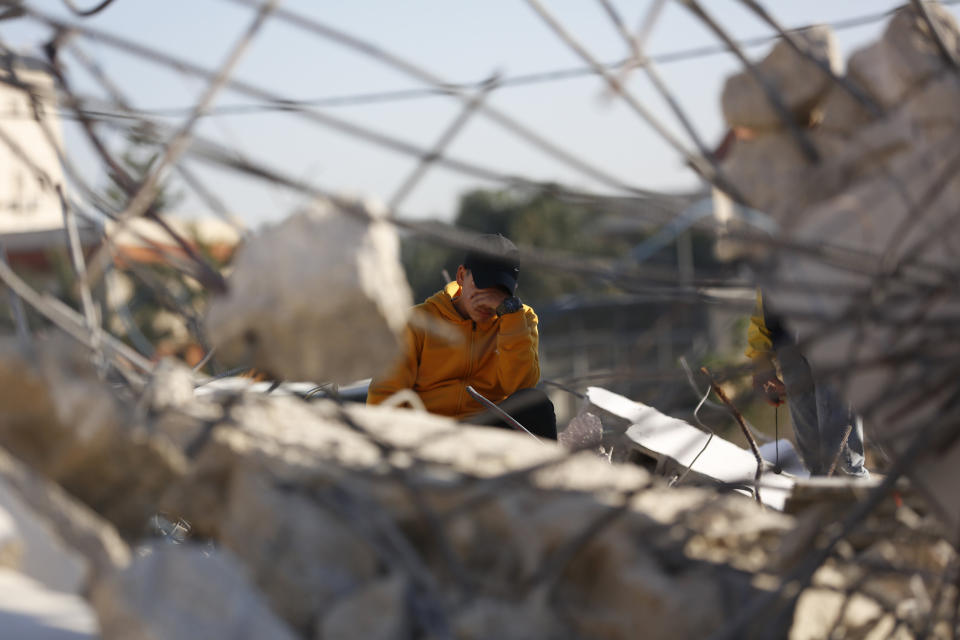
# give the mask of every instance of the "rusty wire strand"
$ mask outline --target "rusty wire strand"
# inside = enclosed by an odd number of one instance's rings
[[[449,90],[439,87],[372,92],[289,101],[285,106],[262,104],[218,105],[207,111],[206,116],[274,111],[288,111],[291,105],[298,105],[304,108],[352,106],[450,95]],[[591,67],[582,66],[509,76],[501,78],[500,88],[546,83],[596,75]],[[656,64],[669,64],[728,53],[729,49],[724,45],[709,45],[649,55],[645,59]],[[835,31],[857,28],[888,18],[896,9],[825,23]],[[128,111],[135,116],[175,117],[189,113],[190,107],[135,108]],[[776,41],[779,35],[775,34],[737,40],[737,44],[744,48],[756,47]],[[625,72],[631,69],[634,61],[632,56],[618,61],[603,63],[608,70]],[[474,82],[452,82],[447,85],[466,91],[474,91],[482,89],[484,81]],[[125,117],[125,113],[113,112],[103,112],[105,117]],[[959,4],[960,0],[941,0],[941,4],[949,6]],[[789,32],[801,30],[802,26],[782,28]],[[640,40],[643,35],[641,27]]]
[[[126,361],[141,371],[150,372],[153,368],[152,364],[119,340],[104,332],[100,334],[101,339],[99,343],[95,343],[86,327],[85,319],[71,308],[55,298],[45,294],[39,294],[28,285],[5,263],[0,263],[0,279],[22,299],[69,335],[91,349],[95,349],[98,344],[111,355],[118,370],[136,384],[142,384],[142,378],[122,363]]]
[[[335,202],[344,202],[332,193],[292,177],[283,175],[277,170],[232,156],[229,150],[196,135],[189,153],[201,159],[247,173],[251,176],[290,188],[314,198],[321,198]],[[648,268],[643,276],[626,273],[614,268],[597,265],[593,266],[581,258],[551,254],[547,251],[520,247],[526,264],[581,274],[619,283],[628,290],[657,281]],[[870,252],[818,242],[807,241],[803,242],[780,240],[779,245],[794,251],[816,255],[821,259],[831,258],[832,264],[869,274],[868,260],[876,260]],[[472,233],[453,228],[445,228],[433,223],[407,222],[397,217],[397,211],[388,220],[393,224],[450,247],[466,249],[472,247]],[[831,285],[825,282],[788,282],[789,289],[798,291],[809,290],[827,294],[849,296],[861,289],[856,287]],[[683,291],[675,286],[675,273],[667,274],[659,281],[668,287],[657,293],[674,296]],[[693,283],[696,287],[731,286],[729,281],[716,281],[698,280]],[[684,295],[695,299],[705,299],[702,291],[692,290]],[[344,203],[343,210],[350,214],[352,209]],[[937,269],[937,264],[928,267]],[[861,262],[850,262],[856,258]],[[741,237],[755,237],[745,234]],[[924,263],[920,267],[927,268]]]
[[[18,342],[23,350],[29,350],[32,344],[32,336],[29,323],[27,318],[22,299],[13,288],[7,286],[7,295],[13,318]],[[10,269],[8,257],[5,245],[0,239],[0,263],[6,269]]]
[[[902,367],[898,380],[904,382],[904,389],[883,389],[884,394],[871,409],[876,415],[898,414],[908,419],[911,404],[931,398],[940,399],[957,371],[949,364],[958,346],[951,329],[956,320],[950,313],[934,316],[942,302],[952,300],[950,288],[955,281],[956,269],[926,258],[924,250],[938,240],[954,219],[930,223],[919,242],[889,247],[886,254],[875,251],[858,251],[818,241],[792,238],[787,234],[762,238],[765,246],[834,268],[845,275],[857,276],[856,283],[819,283],[815,279],[787,281],[776,275],[770,281],[788,291],[821,293],[834,299],[848,297],[851,302],[838,319],[802,309],[795,317],[820,324],[807,338],[810,345],[850,326],[859,331],[868,325],[890,331],[892,348],[877,356],[865,351],[851,351],[842,363],[826,371],[832,376]],[[423,148],[366,130],[342,128],[352,134],[413,156],[419,163],[391,200],[389,222],[397,228],[413,231],[436,243],[454,247],[469,247],[474,234],[458,230],[401,222],[398,210],[407,194],[433,165],[466,170],[465,174],[478,168],[468,164],[456,168],[456,161],[445,157],[446,146],[473,111],[495,118],[482,100],[487,95],[482,87],[448,85],[432,75],[379,48],[342,32],[319,33],[326,27],[319,23],[303,24],[304,17],[281,8],[273,19],[300,22],[304,30],[329,38],[367,54],[430,85],[422,93],[452,95],[464,102],[461,113],[431,148]],[[409,484],[409,496],[423,523],[436,534],[447,573],[459,589],[466,589],[474,577],[463,574],[445,539],[445,526],[503,492],[530,481],[537,471],[570,459],[568,453],[530,468],[477,482],[461,477],[456,490],[463,492],[463,500],[441,512],[434,511],[412,479],[399,472],[388,477]],[[343,495],[337,492],[314,499],[334,505],[338,513],[360,531],[365,530],[380,554],[398,554],[403,560],[393,566],[416,578],[429,613],[421,624],[433,625],[433,614],[444,609],[447,597],[397,523],[375,521],[367,510],[382,511],[381,505],[366,503],[361,495]],[[830,556],[833,548],[855,530],[867,527],[862,521],[894,485],[885,479],[863,504],[858,504],[837,530],[829,532],[826,541],[810,551],[795,570],[784,574],[780,590],[751,601],[726,628],[717,632],[722,637],[742,637],[752,622],[761,619],[765,606],[787,610],[809,583],[814,571]],[[697,279],[689,288],[677,287],[669,272],[612,274],[609,264],[589,261],[578,255],[560,255],[525,247],[522,254],[532,258],[531,264],[583,275],[638,291],[655,299],[707,300],[706,287],[743,288],[745,281]],[[182,152],[183,160],[201,160],[241,175],[263,180],[306,195],[327,198],[346,215],[365,216],[361,209],[306,180],[296,180],[256,159],[238,159],[231,149],[208,142],[191,130],[192,147]],[[602,514],[564,542],[560,552],[545,559],[536,576],[554,588],[572,559],[629,509],[629,493],[623,493],[623,504]],[[949,436],[951,414],[947,411],[936,419],[912,420],[910,426],[920,429],[906,451],[895,462],[890,473],[898,477],[908,472],[932,445]],[[905,198],[906,217],[915,221],[935,214],[938,197],[956,175],[956,162],[951,162],[916,201]],[[252,96],[267,103],[254,108],[281,108],[294,111],[304,110],[304,104],[271,96],[256,87],[225,76],[224,87],[253,89]],[[634,54],[619,67],[623,74],[642,61],[642,49],[627,32],[612,3],[600,0]],[[73,322],[64,322],[80,340],[90,344],[92,328],[86,303],[81,300],[85,316],[66,314]],[[67,102],[78,117],[101,125],[90,106],[92,102],[79,100],[69,87],[62,84]],[[505,184],[540,187],[535,181],[491,171],[485,174]],[[136,121],[143,122],[129,103],[114,96],[110,106]],[[905,329],[914,323],[930,329],[923,339],[907,341]],[[768,15],[768,23],[796,50],[799,41]],[[928,378],[908,378],[907,363],[923,364]],[[622,87],[624,74],[616,78],[606,66],[606,76],[591,65],[590,72],[612,79],[616,87]],[[208,189],[210,208],[225,213],[228,208]],[[651,194],[614,179],[625,192],[646,196]],[[651,372],[651,379],[680,378],[679,372]],[[194,74],[214,82],[217,74],[193,66]],[[849,588],[836,623],[842,620],[855,588]],[[236,4],[262,9],[265,5],[256,0],[232,0]],[[563,194],[568,197],[593,198],[593,194],[571,189]],[[199,103],[190,109],[195,120],[214,111],[202,110]],[[187,316],[190,310],[173,298],[169,306]],[[539,149],[536,134],[529,138],[513,130],[513,134]],[[408,450],[379,443],[385,455]],[[176,68],[174,58],[153,57],[154,61]],[[105,346],[101,348],[125,368],[122,358]],[[906,234],[894,233],[894,244],[910,241]],[[758,498],[763,479],[755,478],[754,496]],[[176,131],[157,129],[171,140],[176,140]],[[694,129],[687,129],[700,150],[704,151]],[[920,571],[904,566],[903,575],[921,575]],[[865,566],[869,574],[885,571],[881,566]],[[684,111],[678,103],[674,113],[683,123]],[[95,206],[102,205],[87,191],[84,196]],[[104,152],[100,161],[110,167],[111,156]],[[319,124],[326,116],[307,116],[310,121]],[[199,193],[204,187],[198,179],[192,187]],[[832,76],[831,81],[842,86],[845,79]],[[12,295],[29,289],[8,287]],[[704,404],[702,400],[694,412],[694,419],[700,423],[697,413]],[[169,254],[165,261],[176,264],[178,257]],[[755,1],[743,0],[747,6],[760,7]],[[496,89],[508,84],[508,77],[497,84]],[[938,37],[935,25],[929,23],[934,37]],[[155,53],[143,48],[148,60]],[[82,36],[97,32],[80,29]],[[737,49],[718,33],[730,49]],[[908,623],[897,618],[897,628]],[[686,4],[700,6],[695,0],[687,0]],[[134,186],[141,195],[144,184]],[[739,373],[735,367],[723,375]],[[5,281],[9,270],[0,269]],[[916,173],[928,170],[918,165]],[[590,168],[579,168],[587,176]],[[367,431],[363,437],[376,439]],[[329,118],[324,123],[337,127]],[[174,168],[180,168],[180,162],[172,162]],[[549,140],[547,149],[556,149]],[[58,308],[48,305],[47,312]]]
[[[597,0],[610,18],[631,54],[633,65],[626,65],[625,71],[633,66],[640,66],[655,88],[668,105],[671,110],[699,151],[700,156],[710,162],[719,179],[725,184],[729,184],[730,180],[724,177],[721,170],[712,153],[674,95],[669,90],[653,63],[645,56],[639,38],[635,38],[628,32],[621,16],[610,0]],[[623,89],[623,79],[608,78],[608,83],[620,93]],[[655,20],[657,7],[662,7],[663,2],[656,2],[651,8],[651,15],[648,20]],[[740,195],[738,200],[744,200]]]
[[[758,446],[750,431],[741,413],[736,407],[710,372],[706,367],[701,367],[701,372],[707,377],[714,392],[728,408],[736,420],[749,444],[757,465],[754,480],[754,498],[758,504],[762,504],[760,496],[760,484],[763,471],[763,459],[760,454]]]
[[[249,83],[228,77],[224,85],[235,91],[264,101],[316,124],[331,128],[342,133],[397,152],[419,158],[430,157],[429,151],[390,135],[357,125],[315,110],[307,109],[293,101],[283,98]],[[73,32],[181,72],[210,80],[216,77],[214,73],[188,61],[123,38],[114,34],[82,25],[70,24],[32,8],[27,8],[29,15],[55,28]],[[481,109],[510,130],[528,140],[549,155],[608,186],[640,196],[654,195],[654,192],[629,185],[585,163],[573,154],[564,151],[497,111],[491,112],[490,107],[480,104]],[[537,185],[535,181],[526,180],[519,176],[511,176],[459,159],[443,154],[432,159],[437,163],[465,174],[508,184],[520,184]],[[464,93],[464,100],[469,101],[470,97]],[[278,16],[287,14],[281,11]]]
[[[68,7],[71,12],[80,17],[90,17],[102,11],[115,1],[113,0],[101,0],[101,2],[87,9],[80,9],[73,0],[63,0],[63,3]]]
[[[161,227],[190,259],[195,269],[193,275],[211,291],[225,291],[225,284],[221,275],[210,267],[194,250],[192,246],[177,232],[165,222],[155,209],[155,203],[151,200],[147,205],[147,216]],[[133,195],[137,188],[137,183],[123,168],[110,151],[95,130],[94,123],[83,115],[79,109],[75,109],[88,140],[122,190],[129,196]],[[92,279],[88,269],[86,285],[90,287],[90,281],[94,279],[98,280],[109,266],[107,254],[113,251],[112,243],[107,238],[89,258],[96,261],[99,254],[99,275]],[[59,38],[65,34],[61,34],[46,47],[52,58],[51,72],[64,90],[69,94],[70,86],[64,74],[56,63],[57,50],[59,46]],[[102,198],[96,197],[92,199],[109,218],[115,220],[119,217],[117,213],[102,205]],[[120,233],[117,228],[114,233]]]
[[[389,211],[395,211],[399,209],[408,195],[425,176],[429,167],[436,159],[452,142],[490,93],[497,86],[498,77],[495,73],[487,82],[463,107],[456,117],[442,133],[429,153],[421,158],[414,169],[405,179],[395,192],[387,201],[387,207]]]
[[[233,227],[239,233],[243,235],[245,230],[230,213],[225,203],[209,188],[200,180],[198,176],[183,163],[179,162],[174,165],[174,170],[180,175],[184,182],[208,207],[213,213]],[[104,89],[118,108],[123,112],[134,112],[132,104],[123,92],[80,46],[75,42],[71,42],[67,48],[68,52],[77,60]],[[90,118],[89,110],[84,114]],[[209,107],[205,113],[211,112]]]
[[[589,64],[600,77],[606,82],[610,89],[620,96],[635,113],[644,121],[670,146],[678,153],[706,179],[729,193],[739,201],[744,201],[736,186],[724,179],[722,172],[719,172],[711,154],[699,155],[690,152],[680,140],[654,116],[652,112],[648,109],[607,71],[580,42],[575,39],[571,33],[560,24],[551,12],[547,10],[539,0],[525,0],[528,4],[556,34],[560,39]]]
[[[100,328],[93,302],[93,298],[90,287],[86,285],[84,278],[86,270],[86,265],[80,240],[75,213],[68,203],[63,191],[62,185],[57,184],[54,188],[60,202],[72,265],[77,284],[80,290],[81,306],[87,326],[90,332],[94,352],[99,354]]]
[[[374,43],[337,29],[301,14],[280,8],[277,13],[277,18],[293,26],[338,43],[432,86],[446,91],[465,104],[469,103],[473,98],[471,93],[443,80],[425,69],[386,50]],[[550,156],[583,174],[611,187],[640,195],[651,195],[650,191],[635,187],[586,162],[576,154],[565,150],[502,111],[485,102],[477,104],[477,110],[511,133]],[[259,0],[227,0],[232,3],[254,7],[259,6]]]

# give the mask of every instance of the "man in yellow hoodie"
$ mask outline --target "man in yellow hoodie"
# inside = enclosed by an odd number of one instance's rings
[[[455,280],[413,309],[413,318],[407,328],[405,351],[401,361],[387,374],[371,381],[367,397],[368,404],[379,404],[401,389],[411,389],[418,394],[428,411],[473,423],[506,426],[498,416],[489,413],[465,390],[468,385],[507,412],[531,432],[542,437],[556,439],[556,422],[553,406],[546,394],[535,388],[540,376],[538,349],[538,319],[533,309],[522,303],[516,295],[519,266],[517,247],[500,234],[480,236],[476,249],[469,252],[458,267]]]

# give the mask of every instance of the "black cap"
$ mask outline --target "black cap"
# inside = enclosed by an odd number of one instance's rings
[[[510,240],[499,234],[489,234],[480,236],[475,239],[475,248],[467,253],[462,265],[471,272],[476,288],[483,289],[494,287],[500,287],[506,290],[511,295],[515,295],[519,273],[519,252],[517,248]]]

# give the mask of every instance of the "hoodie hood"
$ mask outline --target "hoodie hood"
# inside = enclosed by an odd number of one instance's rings
[[[457,310],[453,303],[453,298],[460,294],[460,286],[455,280],[447,284],[444,288],[430,297],[424,302],[424,306],[437,313],[447,320],[458,323],[469,323],[471,320],[463,318]]]

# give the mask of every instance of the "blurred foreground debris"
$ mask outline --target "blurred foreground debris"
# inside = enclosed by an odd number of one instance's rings
[[[788,516],[765,515],[738,495],[719,499],[710,491],[651,487],[647,473],[633,466],[611,466],[588,451],[571,457],[556,445],[540,445],[519,433],[462,426],[446,419],[400,409],[340,405],[325,399],[308,404],[296,398],[224,393],[195,398],[145,419],[153,436],[179,452],[187,471],[171,478],[157,507],[190,521],[196,540],[209,540],[241,561],[267,603],[295,632],[311,638],[315,628],[337,629],[340,607],[362,608],[368,597],[396,613],[396,625],[429,635],[443,629],[457,637],[492,637],[505,628],[515,628],[517,636],[565,637],[569,633],[627,638],[642,622],[654,637],[702,635],[722,622],[724,608],[753,589],[737,554],[751,550],[750,571],[773,564],[773,542],[791,526]],[[188,542],[140,552],[132,567],[96,580],[93,601],[108,637],[126,637],[135,621],[163,637],[174,637],[179,626],[164,626],[163,619],[194,620],[205,629],[208,617],[174,595],[184,588],[195,594],[218,582],[217,571],[191,574],[189,554],[201,553]],[[193,417],[199,438],[178,446],[192,416],[215,415],[210,407],[222,407],[222,418],[206,422]],[[720,516],[738,523],[736,530],[701,531],[701,522]],[[103,492],[136,493],[121,477],[99,479]],[[166,467],[161,458],[142,458],[139,469],[146,477]],[[233,637],[229,620],[223,620],[206,637]],[[120,440],[118,458],[136,450],[137,443]],[[185,553],[181,566],[169,554]],[[504,615],[520,624],[504,626]],[[135,568],[153,562],[155,570]],[[696,553],[686,547],[696,539]]]
[[[114,474],[99,477],[95,506],[116,525],[123,525],[134,559],[115,535],[92,534],[90,525],[64,524],[64,514],[51,514],[23,479],[17,491],[31,518],[55,522],[64,547],[100,570],[88,572],[77,593],[90,596],[105,638],[180,638],[187,628],[204,629],[204,637],[289,637],[349,637],[352,629],[390,637],[583,637],[632,638],[640,627],[648,637],[704,637],[720,628],[738,604],[774,587],[783,573],[801,561],[850,502],[817,496],[794,502],[793,515],[763,509],[747,497],[708,488],[668,487],[634,464],[610,464],[589,450],[573,454],[508,431],[469,427],[419,412],[221,389],[210,394],[153,394],[152,402],[137,408],[102,384],[100,389],[121,412],[139,416],[151,443],[171,456],[141,456],[137,439],[115,439],[115,457],[136,459],[142,476],[165,475],[162,497],[155,499],[155,488]],[[929,619],[924,608],[937,590],[936,575],[956,560],[953,548],[938,542],[937,523],[891,500],[821,571],[798,605],[817,609],[803,624],[810,625],[831,607],[844,610],[844,589],[860,587],[866,560],[889,568],[889,577],[842,616],[848,629],[862,623],[862,607],[919,625]],[[190,523],[190,537],[181,544],[142,545],[142,535],[127,526],[129,508],[115,509],[103,494],[122,504],[145,504]],[[151,385],[175,384],[190,370],[163,364]],[[791,628],[790,616],[756,621],[760,628]],[[24,409],[3,414],[2,427],[23,419]],[[169,474],[168,459],[180,460],[180,473]],[[91,513],[80,522],[99,521],[98,528],[113,529]],[[211,616],[211,611],[237,611],[237,615]],[[914,561],[924,566],[920,579],[913,571]],[[358,611],[379,613],[356,620]],[[34,476],[30,486],[49,482]]]
[[[157,438],[136,417],[133,404],[118,396],[101,381],[85,349],[61,335],[38,336],[33,353],[25,353],[14,338],[0,338],[0,403],[4,408],[0,426],[0,445],[110,519],[127,534],[140,532],[165,487],[185,470],[183,456],[164,439]]]

